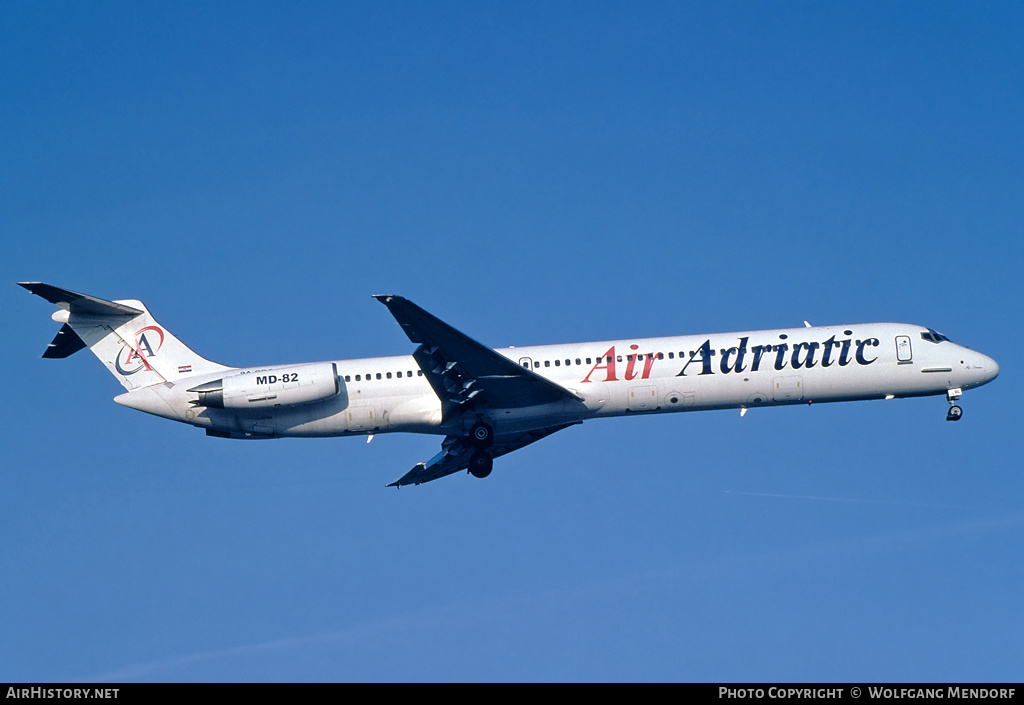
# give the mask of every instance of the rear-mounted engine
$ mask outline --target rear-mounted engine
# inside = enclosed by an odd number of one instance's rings
[[[335,363],[325,362],[311,364],[247,371],[202,384],[187,390],[199,396],[191,402],[194,406],[222,409],[255,409],[313,403],[333,397],[339,393],[340,387]]]

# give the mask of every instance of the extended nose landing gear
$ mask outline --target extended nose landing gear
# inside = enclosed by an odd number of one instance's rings
[[[947,400],[949,401],[950,405],[946,418],[947,421],[957,421],[961,419],[963,413],[961,408],[953,402],[957,401],[960,397],[962,393],[961,387],[947,390]]]

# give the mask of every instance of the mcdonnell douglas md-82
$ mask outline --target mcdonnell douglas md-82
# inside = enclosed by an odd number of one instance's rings
[[[388,485],[420,484],[466,469],[477,478],[490,475],[493,459],[589,419],[654,413],[759,407],[945,394],[949,403],[947,420],[958,421],[963,411],[955,403],[964,391],[992,381],[1000,370],[994,359],[956,344],[934,330],[911,324],[877,323],[743,332],[489,349],[401,296],[377,295],[416,346],[411,355],[246,368],[227,367],[200,357],[157,323],[138,300],[108,301],[35,282],[19,285],[59,307],[51,318],[63,325],[42,357],[63,359],[87,346],[128,391],[114,398],[121,405],[205,429],[209,436],[239,439],[370,435],[392,431],[442,435],[441,452]]]

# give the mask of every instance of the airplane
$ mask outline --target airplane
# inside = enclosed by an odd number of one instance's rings
[[[225,366],[200,357],[157,322],[140,300],[103,300],[38,282],[19,282],[22,287],[59,307],[51,317],[62,326],[42,357],[63,359],[87,346],[128,391],[113,399],[121,405],[204,429],[212,437],[238,439],[347,436],[399,432],[443,435],[441,451],[386,486],[417,485],[464,470],[481,479],[491,473],[494,459],[574,425],[597,418],[735,408],[743,415],[750,408],[946,394],[949,405],[946,420],[958,421],[963,412],[956,403],[964,391],[986,384],[1000,373],[994,359],[954,343],[933,329],[911,324],[877,323],[783,329],[490,349],[399,295],[376,295],[416,347],[411,355],[241,368]]]

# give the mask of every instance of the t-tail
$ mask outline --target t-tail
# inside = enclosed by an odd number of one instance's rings
[[[108,301],[37,282],[19,282],[20,286],[60,307],[51,317],[63,325],[44,353],[43,358],[65,358],[87,346],[128,391],[200,374],[220,372],[231,368],[206,360],[191,350],[157,322],[142,303],[136,300]]]

